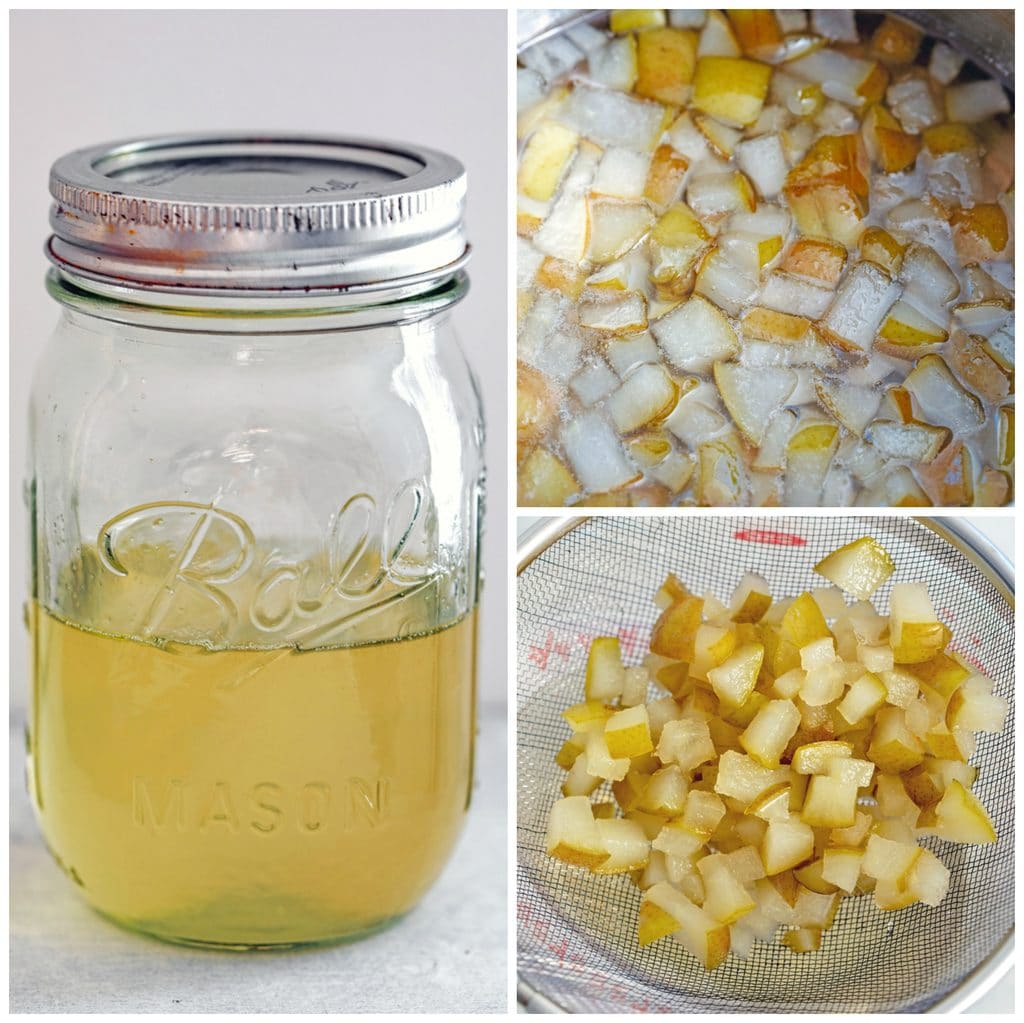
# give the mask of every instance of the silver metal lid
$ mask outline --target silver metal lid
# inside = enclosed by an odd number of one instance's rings
[[[46,249],[51,260],[69,279],[97,291],[134,288],[177,294],[255,296],[347,293],[416,288],[451,276],[466,262],[468,251],[463,224],[466,187],[465,168],[449,155],[417,145],[333,136],[239,134],[235,135],[189,135],[132,140],[74,151],[55,162],[50,177],[52,235]]]

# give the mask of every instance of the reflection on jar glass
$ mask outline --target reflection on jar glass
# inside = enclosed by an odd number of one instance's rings
[[[61,322],[39,364],[32,400],[29,490],[32,523],[34,679],[29,743],[30,787],[43,833],[54,856],[94,907],[122,924],[174,941],[242,949],[335,940],[372,931],[411,909],[438,875],[460,830],[471,787],[483,428],[478,392],[450,325],[450,308],[465,294],[464,171],[452,158],[423,148],[322,138],[185,137],[101,147],[71,154],[54,165],[50,292],[63,306]]]

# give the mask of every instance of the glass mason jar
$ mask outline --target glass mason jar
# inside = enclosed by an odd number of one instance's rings
[[[411,909],[438,875],[460,830],[471,787],[483,428],[478,392],[450,325],[450,309],[465,293],[464,172],[455,159],[418,147],[331,138],[279,137],[160,138],[78,151],[53,166],[49,292],[63,306],[59,325],[39,363],[32,397],[30,470],[33,676],[29,734],[29,783],[40,826],[54,857],[93,907],[121,924],[173,941],[238,949],[330,941],[372,932]]]

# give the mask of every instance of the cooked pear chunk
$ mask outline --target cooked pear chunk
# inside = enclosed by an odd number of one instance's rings
[[[546,846],[548,854],[569,864],[591,868],[599,866],[611,857],[601,839],[588,798],[584,796],[571,796],[559,800],[553,805],[549,816]]]

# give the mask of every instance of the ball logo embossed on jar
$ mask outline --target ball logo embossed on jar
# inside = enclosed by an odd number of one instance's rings
[[[103,567],[117,577],[128,577],[135,566],[145,562],[144,576],[151,591],[142,602],[134,633],[142,637],[160,636],[177,601],[196,596],[208,606],[204,621],[208,639],[222,639],[251,625],[260,632],[301,646],[321,643],[385,608],[400,611],[399,605],[440,580],[446,572],[425,523],[434,512],[429,488],[421,478],[403,481],[383,503],[362,492],[346,500],[331,518],[320,556],[303,561],[290,560],[259,539],[242,515],[212,505],[186,501],[153,502],[131,508],[111,518],[100,528],[96,546]],[[404,635],[416,629],[415,614],[403,623]],[[156,573],[153,568],[154,556],[163,562]],[[406,554],[415,545],[417,557]]]

